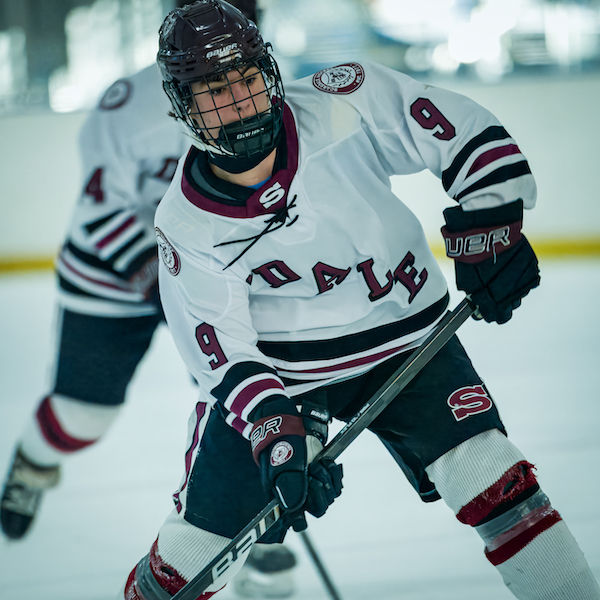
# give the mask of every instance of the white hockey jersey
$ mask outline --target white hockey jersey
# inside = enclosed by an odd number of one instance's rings
[[[527,209],[535,204],[536,187],[527,162],[514,141],[492,114],[464,96],[419,83],[407,76],[372,63],[347,63],[286,86],[285,143],[280,145],[273,176],[256,191],[220,181],[207,168],[205,155],[193,148],[181,164],[156,214],[156,228],[163,263],[159,269],[161,298],[169,326],[184,361],[199,382],[203,401],[221,406],[229,424],[248,437],[252,410],[261,402],[278,395],[292,396],[366,371],[382,361],[418,345],[446,311],[448,300],[447,284],[427,244],[422,227],[412,212],[391,192],[390,177],[429,169],[440,178],[449,196],[469,210],[496,206],[522,198]]]
[[[80,152],[83,169],[83,190],[73,212],[67,236],[56,263],[60,288],[60,300],[66,308],[88,314],[125,317],[152,314],[157,308],[146,302],[145,290],[156,275],[156,241],[154,233],[154,214],[158,203],[168,188],[178,160],[189,146],[189,139],[175,120],[169,117],[170,103],[162,88],[162,80],[157,66],[153,65],[128,78],[117,81],[106,92],[85,123],[80,134]]]

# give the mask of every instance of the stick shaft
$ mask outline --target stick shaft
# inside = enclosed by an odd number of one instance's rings
[[[375,419],[410,382],[450,339],[466,319],[472,314],[473,310],[466,298],[451,312],[446,315],[431,334],[420,347],[415,350],[402,365],[363,406],[357,414],[341,429],[315,460],[328,459],[335,460],[362,431],[370,425]]]
[[[465,298],[456,308],[444,317],[419,348],[414,351],[403,364],[363,406],[359,412],[344,426],[314,460],[336,459],[362,431],[369,425],[414,378],[433,357],[451,338],[466,319],[473,313],[473,308]],[[228,545],[220,554],[195,577],[178,592],[174,595],[172,600],[195,600],[204,591],[242,554],[249,551],[253,543],[279,519],[280,513],[278,501],[274,498]]]
[[[324,586],[332,600],[341,600],[341,597],[327,571],[306,531],[301,531],[300,535],[317,571],[321,578]]]

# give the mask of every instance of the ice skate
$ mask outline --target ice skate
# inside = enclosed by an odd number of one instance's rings
[[[295,556],[289,549],[282,545],[263,545],[255,544],[245,564],[233,581],[236,593],[240,596],[248,598],[283,598],[291,596],[295,591],[295,585],[293,575],[293,570],[297,563]]]
[[[38,510],[44,491],[57,485],[60,477],[60,467],[40,467],[32,463],[17,449],[14,460],[4,486],[0,508],[0,522],[3,533],[8,539],[18,540],[23,538],[29,530]]]

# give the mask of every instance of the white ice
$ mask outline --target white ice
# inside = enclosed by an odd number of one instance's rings
[[[194,402],[194,389],[165,328],[161,330],[130,387],[128,402],[120,419],[101,443],[67,461],[60,487],[46,495],[38,521],[30,537],[19,543],[0,542],[0,598],[10,600],[112,600],[136,561],[146,553],[171,506],[170,495],[180,480],[187,419]],[[512,440],[537,467],[539,480],[578,540],[594,572],[600,580],[600,475],[600,395],[598,388],[600,366],[598,300],[600,296],[600,261],[541,262],[543,285],[529,295],[508,325],[496,326],[470,320],[462,327],[460,337],[498,404]],[[512,597],[484,557],[481,539],[469,528],[460,524],[442,502],[423,505],[372,434],[364,433],[342,456],[345,469],[345,490],[324,518],[310,521],[310,535],[344,600],[507,600]],[[54,283],[51,273],[0,276],[0,471],[4,474],[21,428],[46,388],[52,343]],[[299,557],[296,598],[324,599],[328,597],[298,536],[290,533],[287,540]],[[231,600],[236,596],[228,587],[215,598]],[[461,299],[454,293],[453,305]]]

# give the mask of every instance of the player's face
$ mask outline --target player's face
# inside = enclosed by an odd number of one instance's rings
[[[252,65],[244,69],[230,71],[209,82],[198,82],[191,84],[196,108],[191,110],[191,115],[199,126],[203,129],[207,140],[216,139],[221,127],[269,110],[270,103],[263,78],[258,68]]]

